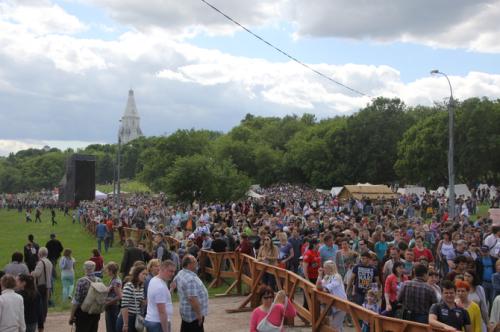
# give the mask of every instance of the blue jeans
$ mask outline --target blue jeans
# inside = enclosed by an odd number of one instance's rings
[[[146,331],[149,332],[163,332],[162,328],[161,323],[157,322],[151,322],[146,320],[145,323]],[[169,331],[171,331],[171,324],[172,323],[168,322],[169,327]]]
[[[138,331],[135,329],[135,315],[129,313],[128,318],[128,332],[134,332]],[[120,314],[116,322],[116,331],[122,332],[124,323],[123,322],[123,318],[121,314]]]
[[[490,309],[492,305],[494,300],[494,291],[493,286],[491,281],[484,281],[484,279],[482,285],[485,291],[486,299],[489,303],[489,307]]]
[[[116,329],[118,316],[120,309],[119,305],[111,305],[106,307],[105,312],[106,332],[121,332]]]
[[[67,300],[73,294],[74,284],[75,279],[74,274],[67,274],[61,273],[62,289],[62,300],[63,302]]]
[[[102,253],[101,249],[102,247],[101,245],[104,240],[104,237],[97,237],[97,244],[99,253]]]

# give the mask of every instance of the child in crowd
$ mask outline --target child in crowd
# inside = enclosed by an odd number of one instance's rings
[[[379,313],[380,312],[380,308],[378,296],[378,292],[375,290],[371,289],[367,292],[366,296],[365,301],[362,306],[366,309]],[[368,332],[370,331],[370,327],[369,322],[363,321],[362,328],[362,332]]]

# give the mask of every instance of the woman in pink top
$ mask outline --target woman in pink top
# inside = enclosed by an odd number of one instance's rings
[[[250,322],[250,332],[258,332],[257,328],[259,324],[268,314],[270,309],[271,311],[267,321],[276,326],[281,326],[284,318],[292,318],[296,316],[296,311],[291,301],[286,298],[284,291],[279,291],[276,295],[276,299],[274,302],[274,291],[268,286],[265,285],[260,287],[258,295],[262,302],[262,304],[253,310]],[[285,309],[285,300],[288,301]],[[280,331],[285,331],[283,327]]]

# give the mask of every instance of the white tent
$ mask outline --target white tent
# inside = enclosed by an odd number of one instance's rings
[[[456,197],[464,196],[462,197],[467,198],[473,197],[469,189],[466,184],[459,184],[455,185],[455,193]],[[447,198],[449,195],[449,191],[447,188],[446,193]]]
[[[332,187],[330,193],[332,197],[334,197],[338,195],[342,189],[344,187]]]
[[[261,195],[252,190],[250,190],[247,192],[247,196],[250,197],[259,199],[261,198],[265,198],[265,196],[263,195]]]
[[[446,188],[442,186],[441,186],[437,188],[436,191],[438,194],[442,195],[446,193]]]
[[[326,195],[330,195],[330,191],[328,190],[318,188],[317,187],[316,192]]]
[[[415,194],[419,196],[425,194],[426,192],[426,188],[424,187],[411,186],[407,186],[407,187],[398,189],[397,192],[402,195],[411,195]]]
[[[96,190],[95,193],[95,200],[103,200],[107,198],[108,197],[107,194],[104,193],[98,190]]]

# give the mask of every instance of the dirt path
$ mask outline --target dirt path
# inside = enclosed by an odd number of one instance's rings
[[[228,297],[224,298],[211,298],[209,301],[209,313],[205,323],[205,332],[249,332],[249,324],[250,312],[236,313],[229,314],[224,310],[236,308],[243,301],[244,297]],[[68,319],[69,313],[50,313],[47,319],[46,326],[46,332],[70,332],[71,328],[68,324]],[[180,317],[178,311],[178,301],[174,305],[174,312],[173,331],[180,331]],[[300,332],[311,331],[311,327],[295,327],[286,329],[287,331]],[[104,314],[101,316],[99,331],[105,332]],[[296,324],[301,324],[300,320],[296,318]]]

